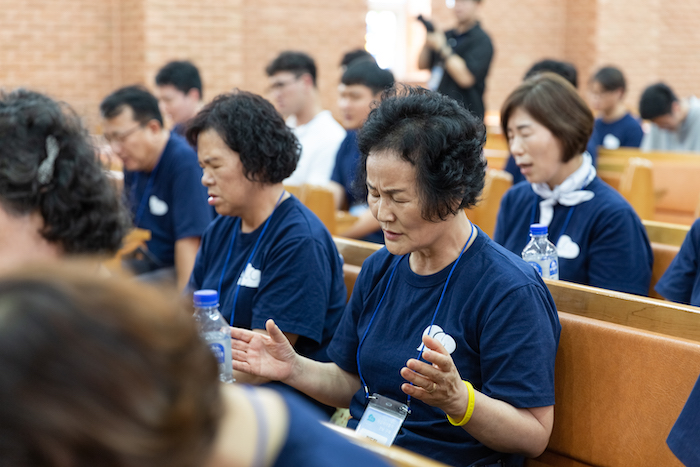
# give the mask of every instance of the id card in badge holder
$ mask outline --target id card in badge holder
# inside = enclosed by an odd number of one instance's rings
[[[373,394],[356,429],[356,431],[360,436],[368,438],[387,446],[392,445],[399,431],[409,412],[409,409],[407,405],[377,394]]]

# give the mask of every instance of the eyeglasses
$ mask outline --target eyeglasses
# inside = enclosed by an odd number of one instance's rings
[[[138,125],[131,129],[121,133],[105,134],[104,133],[104,137],[107,143],[111,145],[118,144],[123,144],[129,136],[145,125],[140,122]]]

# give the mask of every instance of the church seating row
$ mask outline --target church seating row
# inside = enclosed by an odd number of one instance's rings
[[[699,214],[700,186],[697,182],[700,176],[700,155],[688,153],[651,151],[643,152],[635,148],[621,148],[614,150],[600,148],[597,163],[600,176],[608,183],[622,192],[622,179],[634,159],[642,158],[650,168],[649,180],[645,180],[646,186],[638,196],[644,199],[653,199],[653,220],[690,225]],[[638,210],[641,218],[649,218],[647,214]]]
[[[545,281],[556,303],[562,327],[562,332],[556,363],[555,385],[556,401],[554,430],[547,451],[537,459],[528,459],[527,467],[574,466],[681,465],[666,446],[665,440],[700,372],[700,309],[659,300],[558,281]],[[360,263],[378,247],[371,244],[353,243],[336,238],[339,249],[347,252],[350,259]]]

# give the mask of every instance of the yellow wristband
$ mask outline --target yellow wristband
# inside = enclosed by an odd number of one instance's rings
[[[463,380],[463,382],[467,388],[468,392],[469,399],[467,409],[464,416],[460,421],[456,421],[447,414],[447,418],[450,423],[455,426],[462,426],[466,424],[470,419],[473,413],[474,407],[475,392],[473,386],[469,381]]]

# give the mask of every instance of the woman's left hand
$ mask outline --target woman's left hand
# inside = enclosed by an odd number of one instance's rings
[[[421,356],[430,364],[415,359],[408,360],[405,367],[401,369],[400,375],[412,384],[402,383],[401,390],[412,397],[419,399],[429,405],[442,409],[445,413],[458,420],[462,418],[466,412],[469,400],[469,394],[450,355],[440,342],[427,335],[423,335],[423,342],[426,348]]]

